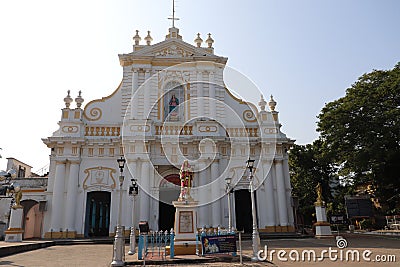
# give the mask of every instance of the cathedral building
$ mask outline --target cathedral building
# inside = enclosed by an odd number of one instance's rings
[[[47,238],[109,236],[114,234],[119,214],[119,198],[122,193],[121,217],[123,226],[128,230],[133,224],[137,227],[140,221],[148,221],[151,230],[168,230],[173,227],[175,208],[171,203],[178,199],[180,191],[179,168],[184,160],[188,160],[194,171],[191,195],[198,203],[197,227],[227,227],[229,223],[226,178],[231,178],[232,194],[232,223],[235,228],[251,233],[252,219],[249,186],[249,173],[245,165],[249,158],[256,160],[252,178],[255,185],[257,222],[260,232],[294,232],[294,222],[287,152],[294,141],[281,132],[276,103],[272,97],[267,103],[262,95],[257,106],[240,98],[225,85],[224,71],[228,59],[214,54],[213,39],[209,33],[205,42],[198,33],[194,46],[184,41],[175,26],[169,29],[164,41],[154,44],[149,31],[144,38],[144,44],[138,30],[133,38],[133,51],[118,55],[123,72],[122,80],[117,89],[108,96],[88,102],[84,108],[81,91],[74,100],[69,92],[65,98],[58,129],[43,141],[51,151],[48,184],[46,192],[47,209],[44,216],[43,236]],[[120,190],[120,171],[116,160],[122,156],[126,159],[126,164],[122,175],[124,179]],[[137,197],[130,194],[131,183],[136,181],[139,187]]]

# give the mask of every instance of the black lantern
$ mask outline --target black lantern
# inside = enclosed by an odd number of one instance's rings
[[[255,160],[251,160],[250,157],[246,162],[246,166],[249,170],[251,174],[252,173],[254,166],[254,164]]]
[[[126,161],[124,157],[122,155],[121,158],[117,159],[117,160],[120,170],[121,174],[123,172],[124,166]]]
[[[129,188],[129,195],[134,195],[134,196],[138,195],[138,185],[136,179],[131,179],[132,184],[131,185]]]

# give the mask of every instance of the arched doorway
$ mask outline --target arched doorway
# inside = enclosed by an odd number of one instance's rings
[[[95,191],[93,192],[88,192],[87,195],[86,211],[85,230],[85,236],[90,237],[108,236],[109,234],[110,214],[111,192]]]
[[[175,212],[175,208],[172,204],[172,201],[176,201],[178,199],[180,191],[180,185],[179,174],[172,174],[167,176],[162,180],[160,184],[159,199],[159,230],[169,230],[174,227]]]
[[[23,237],[24,239],[39,238],[41,237],[42,230],[43,216],[43,211],[40,210],[39,206],[39,202],[38,202],[34,200],[25,200],[20,202],[23,207],[23,212],[24,216],[23,219],[22,226],[24,230]]]
[[[251,233],[252,231],[252,222],[253,224],[252,215],[251,196],[248,189],[239,189],[241,190],[236,190],[234,191],[235,201],[236,229],[240,231],[244,230],[245,233]],[[257,201],[255,201],[255,205],[257,206]]]

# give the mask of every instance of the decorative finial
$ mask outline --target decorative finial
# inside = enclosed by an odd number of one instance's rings
[[[261,93],[261,98],[258,104],[259,104],[261,111],[265,111],[265,107],[267,103],[264,99],[262,94]]]
[[[194,41],[197,45],[197,47],[201,47],[201,45],[203,41],[200,36],[200,32],[199,34],[198,32],[197,37]]]
[[[141,40],[141,38],[138,33],[139,33],[139,30],[136,30],[136,34],[133,38],[133,39],[135,43],[135,45],[139,45],[139,43]]]
[[[81,96],[81,91],[79,91],[79,94],[77,98],[75,98],[75,101],[77,105],[77,108],[80,108],[82,104],[84,101],[84,100]]]
[[[147,45],[150,45],[151,43],[152,40],[153,42],[153,39],[150,35],[150,31],[148,31],[148,35],[143,39],[145,40]]]
[[[65,104],[66,108],[69,108],[71,103],[73,102],[73,100],[70,96],[70,90],[68,90],[67,93],[68,93],[66,97],[64,99]]]
[[[275,111],[275,109],[277,102],[274,100],[272,95],[271,94],[270,101],[268,103],[269,106],[271,111]]]
[[[212,43],[213,45],[214,41],[211,37],[211,33],[208,33],[208,37],[206,41],[207,45],[208,43],[208,48],[212,48]]]

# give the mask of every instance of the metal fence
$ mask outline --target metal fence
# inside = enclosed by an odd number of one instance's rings
[[[149,233],[141,234],[139,236],[138,259],[143,260],[149,256],[154,257],[158,257],[162,259],[166,259],[167,250],[166,248],[169,244],[169,255],[171,259],[174,258],[174,237],[175,235],[172,228],[170,231],[150,231]]]

